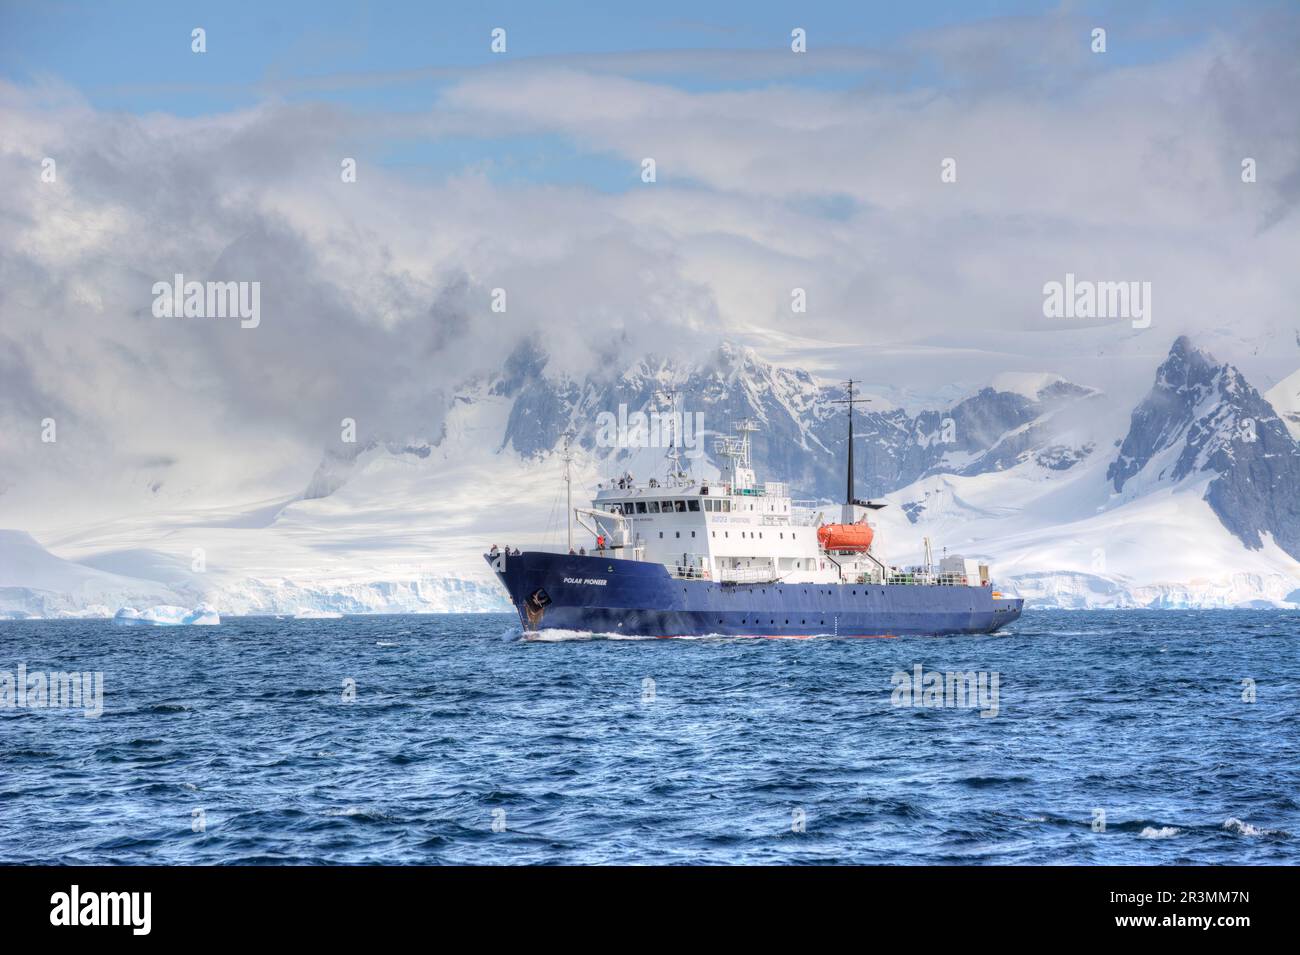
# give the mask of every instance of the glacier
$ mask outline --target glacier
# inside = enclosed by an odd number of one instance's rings
[[[157,606],[138,611],[130,607],[121,608],[113,617],[113,624],[119,626],[151,626],[155,627],[199,625],[208,626],[219,625],[221,621],[218,613],[211,606],[201,605],[191,610],[175,606]]]

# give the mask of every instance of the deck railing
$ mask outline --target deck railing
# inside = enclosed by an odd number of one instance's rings
[[[697,555],[687,555],[687,561],[663,565],[672,578],[687,580],[711,580],[721,583],[752,584],[775,583],[782,579],[770,565],[755,567],[724,567],[711,571],[705,568]],[[980,582],[972,582],[967,575],[928,573],[924,571],[895,569],[883,582],[889,585],[914,586],[981,586]],[[842,578],[842,583],[854,583],[862,585],[881,585],[879,574],[862,573]]]
[[[722,568],[712,571],[703,568],[696,563],[683,563],[665,564],[666,569],[673,578],[687,580],[710,580],[722,583],[761,584],[775,582],[779,579],[770,566],[734,568]]]
[[[922,571],[896,571],[887,578],[887,583],[897,585],[938,586],[979,586],[979,583],[971,584],[967,575],[961,574],[933,574]]]

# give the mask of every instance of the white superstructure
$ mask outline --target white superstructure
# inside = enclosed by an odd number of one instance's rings
[[[872,551],[826,550],[819,543],[818,531],[832,509],[840,523],[872,527],[865,518],[870,509],[859,504],[825,505],[792,500],[785,483],[757,481],[750,460],[749,435],[756,429],[750,422],[736,425],[737,436],[719,439],[714,449],[726,464],[718,481],[696,480],[673,468],[667,479],[638,484],[630,474],[600,485],[590,508],[575,509],[575,515],[612,557],[662,563],[677,576],[721,581],[750,582],[781,580],[794,583],[885,582],[896,572],[884,565]]]

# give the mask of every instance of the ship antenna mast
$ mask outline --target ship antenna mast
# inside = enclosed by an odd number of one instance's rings
[[[575,433],[570,429],[564,433],[564,445],[562,455],[565,467],[564,478],[566,485],[566,522],[568,546],[569,553],[573,552],[573,532],[572,523],[573,513],[571,491],[572,480],[571,473],[571,464],[572,460],[571,441]]]
[[[846,404],[848,413],[848,438],[846,504],[854,504],[854,478],[853,413],[855,403],[868,403],[870,399],[854,396],[854,386],[862,383],[851,378],[843,382],[847,392],[847,397],[842,399],[835,399],[832,403]]]
[[[677,484],[686,474],[681,462],[680,451],[677,445],[677,431],[680,425],[681,417],[678,411],[678,399],[679,393],[674,386],[656,391],[656,397],[667,400],[669,408],[667,426],[671,434],[668,450],[665,456],[669,464],[669,476],[673,484]]]

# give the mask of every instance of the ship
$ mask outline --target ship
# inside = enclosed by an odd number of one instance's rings
[[[526,636],[549,629],[635,637],[737,636],[768,637],[874,637],[992,633],[1019,618],[1024,601],[993,588],[989,565],[961,555],[943,555],[936,566],[928,538],[921,566],[893,566],[881,557],[872,514],[887,505],[854,497],[853,420],[856,381],[847,384],[848,433],[846,495],[836,514],[834,505],[793,499],[787,483],[758,480],[751,462],[752,421],[738,421],[732,434],[717,437],[713,450],[721,465],[718,480],[693,477],[670,444],[666,476],[639,483],[630,472],[599,484],[589,507],[572,507],[571,455],[567,440],[564,451],[568,552],[500,550],[495,546],[484,556],[507,592]],[[574,522],[587,539],[575,550]]]

